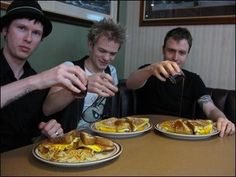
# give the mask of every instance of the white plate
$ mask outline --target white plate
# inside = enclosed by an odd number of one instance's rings
[[[131,132],[125,132],[121,133],[115,132],[108,132],[100,131],[95,128],[95,123],[93,123],[90,125],[90,129],[94,132],[95,132],[101,136],[112,138],[128,138],[138,136],[148,131],[152,128],[152,124],[148,123],[145,127],[144,130]]]
[[[95,156],[97,159],[98,160],[83,162],[74,163],[64,162],[58,162],[50,161],[41,157],[37,149],[37,146],[34,147],[32,151],[34,157],[43,162],[54,165],[58,166],[69,167],[83,167],[90,166],[98,164],[105,162],[106,162],[113,159],[117,157],[121,154],[122,150],[122,148],[120,144],[114,142],[115,148],[113,151],[111,151],[100,153],[96,153]]]
[[[154,128],[165,135],[172,138],[186,140],[198,140],[205,139],[218,134],[219,132],[215,127],[213,131],[213,132],[209,134],[205,135],[192,135],[180,134],[169,132],[165,130],[160,127],[160,124],[156,124]]]

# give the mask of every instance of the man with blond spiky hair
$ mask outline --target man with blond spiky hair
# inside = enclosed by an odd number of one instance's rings
[[[65,132],[69,131],[76,128],[80,130],[84,129],[88,129],[89,124],[103,118],[111,116],[111,98],[118,90],[117,86],[118,82],[116,68],[111,64],[125,40],[125,29],[118,24],[114,23],[112,19],[104,19],[94,23],[94,24],[89,31],[88,36],[88,43],[89,55],[79,60],[73,62],[74,65],[77,65],[84,69],[87,77],[88,77],[88,91],[86,96],[81,99],[76,99],[76,96],[71,92],[61,87],[55,87],[51,88],[43,107],[44,112],[47,116],[59,112],[56,116],[57,116]],[[95,89],[90,88],[95,85],[97,85]]]

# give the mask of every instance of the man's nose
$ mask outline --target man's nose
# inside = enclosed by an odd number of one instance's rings
[[[26,33],[25,40],[26,41],[30,43],[32,40],[32,33],[30,31]]]
[[[111,60],[109,59],[111,58],[109,53],[106,53],[104,56],[105,60],[107,61]]]
[[[177,61],[178,59],[178,54],[179,53],[175,52],[172,59],[174,60],[172,61]]]

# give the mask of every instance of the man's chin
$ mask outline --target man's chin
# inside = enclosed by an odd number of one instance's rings
[[[18,55],[18,59],[22,61],[23,61],[27,60],[30,56],[30,54],[28,53],[21,53]]]
[[[104,71],[107,67],[109,65],[100,65],[99,69],[102,71]]]

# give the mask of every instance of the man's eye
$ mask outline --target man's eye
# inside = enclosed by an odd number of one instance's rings
[[[18,26],[18,29],[24,31],[25,29],[25,27],[23,26]]]
[[[187,52],[183,51],[178,52],[181,54],[179,55],[186,55],[186,53]]]
[[[33,34],[39,36],[43,35],[42,34],[41,32],[37,31],[33,31]]]
[[[106,51],[104,50],[100,50],[101,53],[106,53]]]
[[[111,56],[115,56],[117,54],[115,53],[110,53]]]
[[[173,53],[176,51],[172,49],[168,49],[168,52]]]

